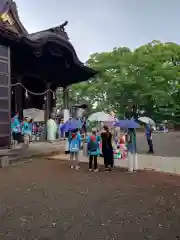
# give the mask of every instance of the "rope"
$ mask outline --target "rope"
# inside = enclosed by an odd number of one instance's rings
[[[41,93],[39,93],[33,92],[29,90],[21,83],[14,83],[16,84],[12,84],[11,87],[14,87],[19,85],[23,87],[21,88],[23,88],[27,91],[26,92],[31,94],[34,95],[38,96],[47,94],[49,91],[53,93],[54,94],[56,93],[50,89],[48,89],[45,91]],[[68,89],[69,88],[65,89],[62,93],[65,93]]]

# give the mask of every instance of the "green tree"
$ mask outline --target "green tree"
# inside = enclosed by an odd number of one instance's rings
[[[152,117],[157,121],[168,120],[179,121],[180,111],[180,46],[174,43],[162,43],[159,41],[152,41],[152,42],[144,45],[132,51],[125,47],[115,48],[110,52],[94,53],[96,54],[91,55],[86,64],[100,72],[95,78],[83,83],[72,85],[70,95],[72,104],[79,103],[88,102],[92,111],[95,110],[115,111],[119,116],[123,117],[124,113],[133,109],[143,110],[144,114]]]

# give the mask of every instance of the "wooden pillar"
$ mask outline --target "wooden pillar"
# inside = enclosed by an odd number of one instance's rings
[[[54,94],[53,92],[52,95],[52,113],[55,114],[56,114],[56,90],[53,89]]]
[[[19,117],[21,121],[23,118],[23,96],[24,98],[23,93],[23,89],[21,85],[19,84],[15,87],[14,95],[15,93],[15,111],[19,113]],[[18,76],[17,79],[16,83],[17,81],[17,83],[22,83],[22,76]]]
[[[46,94],[45,99],[45,112],[44,110],[45,115],[45,119],[44,119],[46,124],[46,122],[47,122],[51,114],[51,94],[52,94],[49,90]],[[50,89],[51,85],[51,83],[47,82],[46,85],[46,90]]]
[[[51,113],[51,93],[52,92],[48,91],[45,96],[45,102],[44,117],[45,126],[44,133],[44,139],[47,140],[47,129],[46,125],[48,120],[49,120]],[[46,83],[46,90],[50,89],[51,85],[51,83],[47,82]]]
[[[3,148],[7,148],[11,146],[11,75],[10,56],[10,47],[4,46],[5,45],[0,45],[0,147]]]
[[[69,113],[69,92],[68,87],[64,87],[63,92],[63,101],[64,115],[64,122],[68,121],[69,119],[70,114]]]
[[[64,87],[63,90],[63,105],[64,109],[69,109],[69,92],[68,87]]]

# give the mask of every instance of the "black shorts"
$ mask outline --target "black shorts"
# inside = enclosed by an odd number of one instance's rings
[[[21,141],[21,133],[14,133],[13,131],[12,136],[13,140],[18,142],[19,144]]]

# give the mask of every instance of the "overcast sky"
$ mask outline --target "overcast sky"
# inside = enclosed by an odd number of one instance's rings
[[[68,24],[67,31],[81,61],[86,61],[89,55],[95,52],[108,51],[114,47],[125,46],[132,48],[132,49],[152,40],[171,41],[178,43],[180,43],[180,0],[98,0],[29,0],[15,0],[17,4],[20,17],[21,20],[29,32],[34,32],[61,24],[63,21],[68,20]]]

